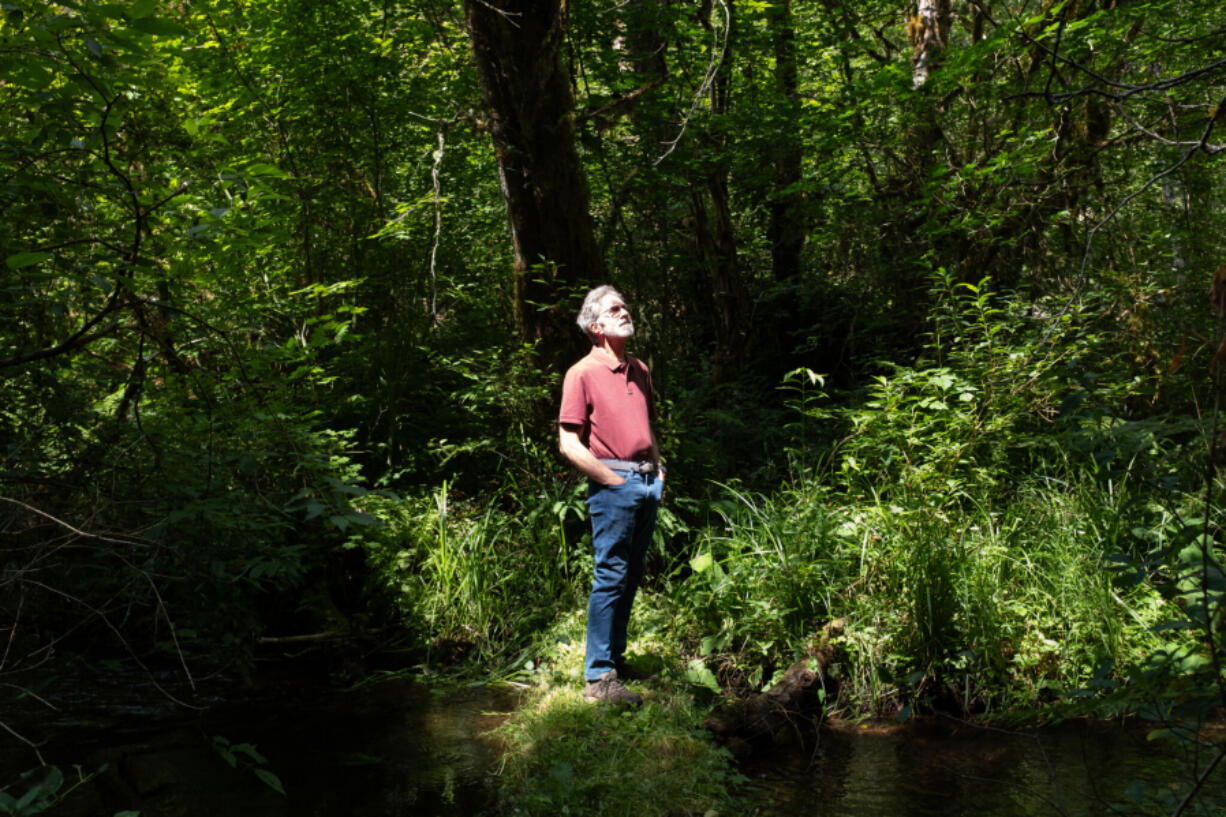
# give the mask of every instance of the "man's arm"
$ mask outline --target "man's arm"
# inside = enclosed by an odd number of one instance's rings
[[[596,458],[582,442],[579,435],[579,426],[559,424],[559,450],[573,465],[590,478],[603,485],[614,486],[624,483],[623,479]]]

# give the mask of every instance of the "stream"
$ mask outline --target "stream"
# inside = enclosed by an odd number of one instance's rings
[[[1160,789],[1179,800],[1191,779],[1195,757],[1182,757],[1174,747],[1149,741],[1145,725],[1079,721],[1016,731],[977,727],[941,718],[925,718],[900,726],[847,725],[823,728],[812,752],[781,751],[754,758],[743,771],[750,778],[748,799],[765,815],[805,815],[809,817],[983,817],[1029,817],[1033,815],[1096,815],[1151,812],[1137,809],[1137,801],[1147,802]],[[1220,773],[1201,801],[1221,800],[1224,778]],[[1172,813],[1170,805],[1156,813]]]
[[[198,713],[172,705],[149,682],[81,680],[76,702],[37,722],[15,720],[46,741],[40,751],[67,776],[64,791],[81,774],[92,776],[47,813],[69,817],[111,817],[120,811],[139,811],[142,817],[291,817],[496,815],[499,747],[489,732],[517,705],[517,694],[504,688],[468,687],[437,690],[413,680],[394,678],[343,691],[290,682],[271,684],[235,700],[218,698]],[[951,720],[923,719],[904,725],[826,725],[810,749],[784,748],[757,755],[744,763],[746,814],[818,817],[929,817],[1111,814],[1140,794],[1166,788],[1176,799],[1186,790],[1191,760],[1148,740],[1142,726],[1080,722],[1017,732],[974,727]],[[31,750],[14,740],[0,740],[0,779],[9,784],[34,763]],[[15,797],[27,786],[19,781],[8,790]],[[1218,780],[1209,795],[1224,791]]]

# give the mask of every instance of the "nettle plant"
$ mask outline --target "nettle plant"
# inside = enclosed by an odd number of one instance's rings
[[[857,405],[819,414],[842,422],[849,433],[836,444],[832,464],[851,491],[883,499],[923,498],[936,507],[987,490],[990,494],[1013,483],[1014,475],[1042,463],[1063,465],[1058,436],[1085,418],[1066,413],[1069,406],[1098,405],[1097,392],[1106,388],[1132,393],[1146,385],[1129,377],[1099,374],[1086,380],[1086,363],[1108,340],[1093,329],[1091,309],[1069,303],[1028,302],[995,294],[987,277],[977,283],[957,282],[943,268],[933,273],[931,293],[936,306],[926,347],[912,365],[882,362],[883,373],[874,377]]]

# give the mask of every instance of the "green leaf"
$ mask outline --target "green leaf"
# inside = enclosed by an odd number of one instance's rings
[[[128,16],[133,19],[138,19],[145,18],[152,14],[157,8],[158,0],[136,0],[128,11]]]
[[[548,776],[553,780],[559,783],[564,784],[570,783],[574,776],[573,766],[568,763],[562,762],[551,767],[548,772]]]
[[[268,786],[282,795],[286,794],[283,786],[277,775],[266,769],[255,769],[254,772],[257,777]]]
[[[246,755],[259,764],[267,764],[267,759],[259,753],[255,746],[249,743],[236,744],[231,746],[231,750],[236,753],[241,753]]]
[[[130,21],[129,28],[147,34],[155,36],[178,37],[187,37],[191,35],[191,31],[184,26],[175,22],[161,18],[147,17],[141,17]]]
[[[691,566],[695,573],[701,573],[705,572],[711,568],[713,564],[713,556],[708,552],[704,552],[693,557],[690,562]]]
[[[104,18],[115,20],[123,20],[130,9],[124,5],[119,3],[104,3],[89,9]]]
[[[288,174],[283,170],[276,166],[268,163],[255,163],[245,168],[245,173],[252,176],[273,176],[279,178],[288,178]]]
[[[54,80],[54,73],[42,67],[26,63],[19,65],[11,71],[6,72],[5,78],[16,85],[29,90],[40,91],[45,90],[50,87]]]
[[[6,257],[6,265],[11,269],[18,269],[34,265],[53,258],[53,254],[46,252],[23,252]]]
[[[32,803],[44,793],[42,786],[35,786],[27,791],[21,798],[16,801],[13,814],[23,814]]]
[[[687,666],[686,673],[686,679],[692,684],[705,687],[717,693],[722,692],[717,679],[710,669],[705,666],[701,659],[696,658],[691,660]]]

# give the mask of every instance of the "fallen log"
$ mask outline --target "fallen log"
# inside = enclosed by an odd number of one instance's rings
[[[777,743],[804,736],[821,711],[825,700],[834,697],[833,684],[825,676],[825,668],[833,660],[834,650],[829,643],[829,634],[843,625],[840,619],[823,628],[821,646],[812,650],[812,655],[795,663],[787,669],[782,678],[765,691],[721,704],[703,722],[716,741],[726,746],[736,754],[740,754],[766,742]]]

